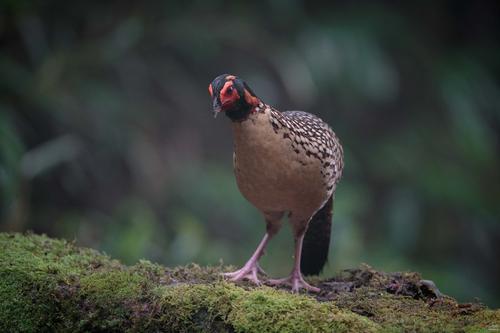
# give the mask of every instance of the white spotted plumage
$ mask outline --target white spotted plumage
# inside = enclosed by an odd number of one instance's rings
[[[280,112],[269,106],[265,107],[270,110],[270,120],[276,134],[285,133],[284,139],[288,139],[295,152],[300,146],[306,155],[319,159],[322,163],[322,168],[321,172],[325,178],[325,184],[328,192],[328,196],[331,195],[341,177],[343,168],[343,149],[338,138],[328,124],[315,115],[302,111],[290,111]]]

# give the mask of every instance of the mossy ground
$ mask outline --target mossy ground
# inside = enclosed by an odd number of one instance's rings
[[[170,269],[144,260],[133,266],[125,266],[96,251],[77,247],[73,243],[32,234],[0,234],[0,332],[70,331],[205,332],[369,332],[383,331],[490,332],[500,329],[500,310],[489,310],[479,304],[459,304],[450,297],[439,298],[423,283],[417,273],[380,273],[367,266],[343,272],[333,279],[312,281],[323,289],[319,296],[298,295],[264,286],[254,287],[247,284],[237,285],[223,281],[220,276],[223,267],[202,268],[195,265]]]

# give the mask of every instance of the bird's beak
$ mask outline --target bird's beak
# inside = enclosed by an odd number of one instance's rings
[[[213,113],[215,119],[219,113],[222,111],[222,107],[220,102],[218,98],[215,98],[213,101]]]

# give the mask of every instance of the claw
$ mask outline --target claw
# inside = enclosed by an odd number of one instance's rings
[[[245,265],[240,269],[236,271],[227,273],[223,273],[223,275],[233,281],[249,280],[250,281],[257,285],[261,285],[261,282],[258,277],[258,273],[267,275],[262,269],[258,263],[258,261],[263,254],[266,245],[268,241],[271,236],[267,232],[254,253]]]
[[[263,275],[268,275],[261,267],[257,262],[257,267],[258,273],[262,274]]]
[[[298,293],[302,289],[311,292],[318,293],[322,290],[319,288],[312,286],[305,281],[300,273],[298,274],[293,274],[288,277],[280,279],[271,279],[266,282],[273,286],[279,286],[283,285],[291,287],[292,293]]]
[[[262,284],[258,277],[258,273],[261,270],[258,264],[248,263],[240,269],[233,272],[223,273],[223,276],[229,278],[229,280],[236,282],[238,281],[247,280],[257,285],[261,285]]]

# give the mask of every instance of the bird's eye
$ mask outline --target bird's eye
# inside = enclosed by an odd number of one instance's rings
[[[233,89],[230,85],[226,90],[226,94],[232,94],[233,90]]]

